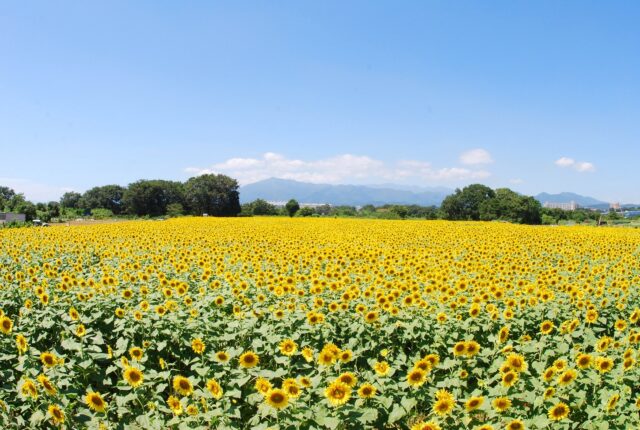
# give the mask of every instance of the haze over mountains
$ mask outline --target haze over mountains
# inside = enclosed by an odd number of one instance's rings
[[[327,203],[333,205],[339,205],[362,206],[368,204],[379,205],[388,204],[417,205],[428,206],[432,205],[439,206],[446,196],[453,193],[453,189],[442,187],[421,187],[390,184],[370,185],[337,185],[308,183],[285,179],[271,178],[240,187],[240,197],[241,203],[251,202],[259,198],[273,202],[282,202],[294,198],[301,203]],[[547,202],[555,202],[559,203],[574,201],[583,207],[608,208],[608,202],[604,202],[591,197],[566,192],[557,194],[541,193],[534,197],[542,203]]]

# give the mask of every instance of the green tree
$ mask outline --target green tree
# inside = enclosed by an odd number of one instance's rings
[[[277,209],[274,205],[269,203],[265,200],[261,199],[258,199],[250,204],[251,210],[252,215],[277,215]]]
[[[541,206],[539,202],[532,197],[523,196],[507,188],[501,188],[496,190],[493,198],[483,201],[480,206],[480,219],[488,221],[493,220],[501,220],[524,224],[539,224],[542,222],[541,215]]]
[[[79,207],[79,204],[82,197],[81,193],[70,191],[72,192],[67,192],[63,194],[60,200],[60,205],[64,208],[70,208],[74,209]]]
[[[126,188],[118,185],[106,185],[92,188],[84,193],[79,203],[79,206],[84,209],[95,209],[102,208],[110,210],[114,214],[121,214],[123,209],[122,200]]]
[[[193,214],[200,215],[206,213],[213,216],[235,216],[240,213],[241,209],[239,199],[238,184],[236,180],[224,175],[205,174],[200,176],[190,178],[185,184],[184,188],[185,196],[185,202],[189,211]]]
[[[292,217],[297,213],[300,208],[300,206],[298,202],[294,199],[291,199],[286,203],[285,208],[289,216]]]
[[[495,192],[490,188],[481,184],[473,184],[461,189],[456,189],[454,194],[447,196],[442,203],[441,207],[446,219],[455,220],[480,220],[480,205],[484,202],[491,199],[495,196]]]
[[[298,215],[302,217],[307,217],[311,216],[315,214],[315,210],[311,207],[306,206],[308,207],[303,207],[299,210]]]
[[[140,216],[146,215],[153,216],[161,216],[167,214],[167,207],[172,204],[182,204],[184,200],[184,185],[179,182],[160,180],[140,180],[129,185],[123,196],[122,202],[126,212]]]
[[[407,207],[405,206],[400,205],[396,205],[391,208],[391,212],[395,213],[398,217],[405,220],[409,212]]]
[[[170,217],[176,217],[184,215],[184,208],[182,204],[180,203],[171,203],[167,205],[166,210],[166,215]]]
[[[6,210],[7,208],[6,207],[12,199],[16,194],[14,190],[8,187],[4,186],[0,186],[0,211]]]

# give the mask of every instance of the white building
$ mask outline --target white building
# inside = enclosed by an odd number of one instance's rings
[[[543,207],[546,208],[555,209],[559,209],[569,211],[573,211],[581,207],[574,201],[557,203],[551,202],[544,202]]]

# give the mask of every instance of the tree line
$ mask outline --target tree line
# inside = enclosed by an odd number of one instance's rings
[[[26,200],[24,196],[7,187],[0,187],[0,211],[24,213],[29,221],[37,218],[46,221],[60,217],[87,216],[101,217],[120,216],[152,217],[190,215],[234,216],[240,213],[239,186],[236,180],[224,175],[206,174],[189,179],[185,182],[162,180],[140,180],[132,183],[127,186],[115,185],[96,186],[83,193],[73,192],[65,192],[59,202],[54,201],[34,204]]]
[[[389,219],[426,219],[504,221],[523,224],[554,224],[565,220],[578,222],[597,221],[601,213],[583,209],[568,211],[543,208],[535,198],[519,194],[507,188],[492,189],[482,184],[473,184],[460,189],[445,198],[440,206],[402,205],[366,205],[361,207],[324,205],[312,207],[301,205],[293,198],[281,208],[262,199],[240,205],[238,181],[225,175],[207,174],[191,178],[184,182],[164,180],[139,180],[126,186],[114,185],[96,186],[83,193],[66,192],[59,201],[35,204],[26,200],[24,196],[7,187],[0,187],[0,211],[24,213],[28,220],[39,219],[46,221],[56,218],[69,218],[79,216],[92,216],[96,218],[105,218],[114,216],[155,217],[207,214],[213,216],[246,216],[355,217]]]

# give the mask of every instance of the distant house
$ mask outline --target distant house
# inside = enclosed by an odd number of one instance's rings
[[[572,202],[564,202],[560,203],[554,202],[544,202],[543,206],[544,208],[557,209],[565,210],[569,211],[573,211],[581,207],[574,201],[570,201]]]
[[[25,214],[6,212],[7,213],[0,212],[0,224],[12,222],[25,222],[26,220],[26,216]]]

